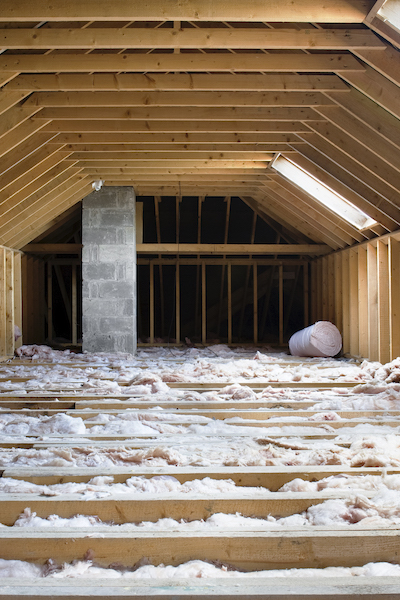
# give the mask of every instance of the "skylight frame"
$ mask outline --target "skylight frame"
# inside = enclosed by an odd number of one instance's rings
[[[371,228],[378,224],[374,219],[316,177],[289,159],[279,154],[270,162],[270,167],[279,173],[285,178],[319,202],[326,208],[360,231]]]

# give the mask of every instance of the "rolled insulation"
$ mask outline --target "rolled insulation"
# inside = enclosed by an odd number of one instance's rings
[[[289,350],[292,355],[314,357],[332,357],[339,353],[342,347],[342,338],[340,333],[335,325],[328,321],[319,321],[314,324],[293,334],[289,340]]]

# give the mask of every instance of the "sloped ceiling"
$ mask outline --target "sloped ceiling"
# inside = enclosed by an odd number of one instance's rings
[[[100,178],[108,185],[133,185],[138,195],[239,196],[263,217],[335,250],[400,228],[399,174],[400,170],[400,53],[394,40],[376,33],[377,4],[371,0],[338,0],[322,3],[311,0],[250,0],[246,2],[219,0],[121,0],[71,0],[52,3],[42,0],[3,1],[0,6],[0,244],[20,249],[43,233],[92,190],[92,182]],[[375,228],[360,232],[271,170],[268,165],[278,152],[307,169],[379,222]]]

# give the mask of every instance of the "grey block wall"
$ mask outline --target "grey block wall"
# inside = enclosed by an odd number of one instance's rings
[[[135,353],[137,342],[136,307],[136,251],[135,228],[135,195],[133,187],[104,187],[100,190],[93,192],[83,200],[82,229],[82,277],[83,283],[82,296],[83,310],[82,333],[83,350],[90,352],[120,352]]]

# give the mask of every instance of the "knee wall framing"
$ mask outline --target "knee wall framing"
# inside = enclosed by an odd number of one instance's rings
[[[316,259],[311,265],[311,308],[312,322],[319,320],[328,320],[336,324],[343,336],[343,353],[387,363],[400,355],[400,233],[396,232],[349,249]]]

